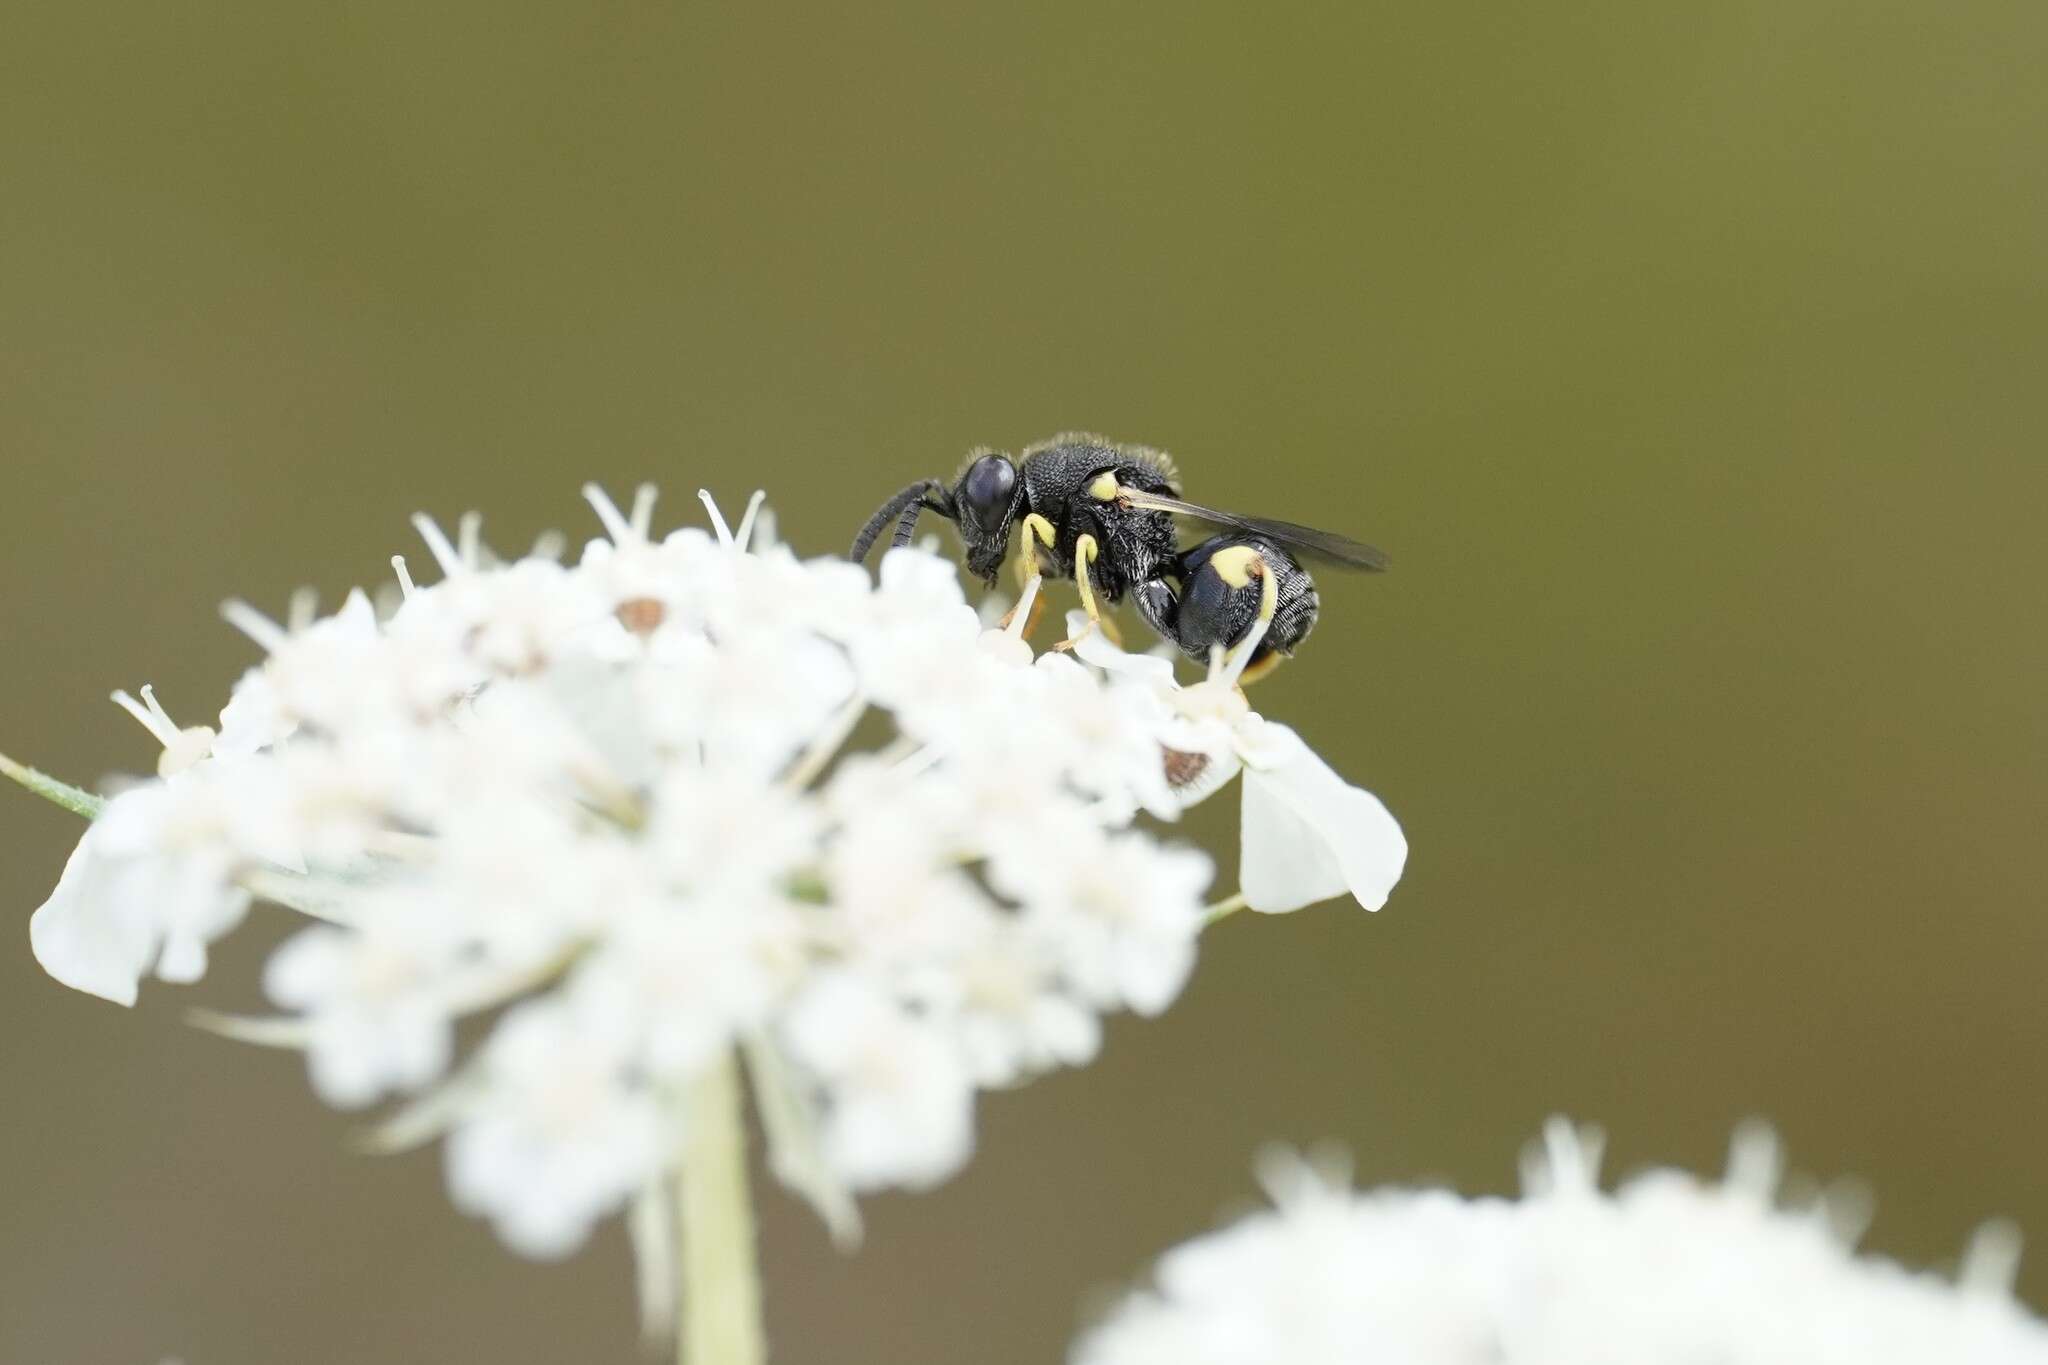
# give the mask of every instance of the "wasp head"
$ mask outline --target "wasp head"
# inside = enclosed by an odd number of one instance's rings
[[[990,452],[971,457],[952,491],[955,517],[964,548],[964,561],[969,571],[992,586],[1006,557],[1012,527],[1026,495],[1015,464],[1004,454]]]

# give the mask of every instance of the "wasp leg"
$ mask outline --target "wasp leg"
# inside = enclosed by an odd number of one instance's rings
[[[1027,528],[1021,554],[1014,564],[1013,571],[1020,593],[1029,584],[1041,575],[1036,559],[1035,547],[1032,535]]]
[[[1178,618],[1180,603],[1174,588],[1163,579],[1153,579],[1133,585],[1133,600],[1140,616],[1160,638],[1170,644],[1178,646],[1182,644]]]
[[[1227,547],[1212,557],[1210,565],[1230,587],[1241,588],[1255,578],[1260,579],[1260,603],[1257,616],[1243,638],[1223,662],[1220,675],[1227,684],[1235,685],[1255,681],[1271,672],[1280,656],[1272,652],[1253,669],[1249,667],[1252,657],[1271,625],[1278,609],[1278,575],[1270,569],[1262,555],[1251,546]]]
[[[1037,551],[1041,543],[1046,550],[1054,550],[1057,542],[1057,533],[1051,522],[1043,515],[1035,512],[1026,515],[1023,519],[1024,550],[1027,557],[1030,574],[1039,574]]]
[[[1062,650],[1070,649],[1075,641],[1100,628],[1111,642],[1121,648],[1121,637],[1113,622],[1102,615],[1092,586],[1091,566],[1099,556],[1099,544],[1091,534],[1083,533],[1077,538],[1075,550],[1075,577],[1084,610],[1088,619],[1080,635],[1055,647]]]
[[[1016,570],[1020,591],[1018,600],[999,622],[999,628],[1009,630],[1018,611],[1028,609],[1030,613],[1021,631],[1027,637],[1036,627],[1043,610],[1043,601],[1038,597],[1043,575],[1038,558],[1039,544],[1050,550],[1056,543],[1056,533],[1051,523],[1041,514],[1030,513],[1022,521],[1023,541],[1022,552]]]
[[[1077,537],[1075,549],[1075,577],[1080,598],[1088,620],[1088,628],[1093,629],[1101,625],[1101,615],[1093,590],[1091,569],[1099,554],[1099,544],[1091,534],[1083,533]]]
[[[1247,687],[1267,677],[1283,663],[1287,657],[1276,650],[1268,653],[1264,658],[1246,668],[1239,677],[1239,687]]]

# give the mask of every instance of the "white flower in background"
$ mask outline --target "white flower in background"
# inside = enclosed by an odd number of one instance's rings
[[[215,729],[177,726],[151,694],[121,699],[163,746],[157,774],[107,801],[31,926],[36,957],[65,984],[126,1004],[146,976],[190,982],[255,900],[276,901],[321,920],[275,950],[262,984],[284,1017],[210,1020],[226,1033],[304,1050],[315,1090],[337,1107],[400,1100],[376,1136],[386,1146],[445,1137],[450,1193],[525,1254],[563,1255],[600,1219],[633,1203],[637,1243],[659,1258],[660,1199],[705,1125],[691,1107],[699,1082],[744,1049],[769,1123],[772,1163],[845,1234],[852,1190],[936,1184],[969,1158],[976,1092],[1093,1058],[1108,1010],[1163,1011],[1192,971],[1212,866],[1200,851],[1165,845],[1138,817],[1170,819],[1240,769],[1245,773],[1245,904],[1276,911],[1349,892],[1376,909],[1398,875],[1405,845],[1379,803],[1336,778],[1291,732],[1248,711],[1229,665],[1182,689],[1165,663],[1112,651],[1096,636],[1036,658],[1018,633],[984,629],[949,562],[919,550],[892,550],[878,572],[754,544],[760,500],[731,532],[706,498],[714,528],[654,536],[651,489],[626,512],[586,489],[606,532],[569,568],[540,553],[503,563],[465,516],[454,540],[417,518],[442,579],[424,586],[395,560],[402,596],[381,613],[360,590],[324,619],[302,595],[281,624],[238,602],[224,612],[267,656],[237,683]],[[456,1048],[458,1022],[502,1009],[467,1059]]]
[[[1291,1158],[1270,1161],[1267,1182],[1278,1207],[1173,1249],[1158,1263],[1154,1287],[1131,1298],[1073,1351],[1074,1365],[1463,1365],[1923,1365],[2037,1365],[2048,1360],[2048,1327],[2009,1297],[2017,1239],[1996,1225],[1979,1234],[1957,1284],[1852,1252],[1866,1209],[1840,1196],[1791,1211],[1773,1206],[1779,1163],[1774,1141],[1760,1129],[1739,1135],[1728,1178],[1717,1185],[1674,1170],[1651,1171],[1608,1195],[1597,1187],[1598,1141],[1553,1120],[1542,1151],[1527,1162],[1522,1199],[1462,1199],[1449,1192],[1393,1189],[1353,1193]]]

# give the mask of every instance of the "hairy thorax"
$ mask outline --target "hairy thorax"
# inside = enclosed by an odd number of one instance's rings
[[[1053,525],[1057,537],[1051,549],[1038,548],[1041,570],[1055,577],[1073,577],[1077,542],[1083,534],[1094,536],[1099,550],[1090,575],[1097,590],[1110,602],[1119,601],[1133,583],[1156,577],[1172,568],[1179,547],[1170,514],[1133,508],[1112,499],[1100,499],[1091,491],[1103,473],[1113,474],[1118,485],[1141,491],[1177,495],[1170,464],[1163,455],[1141,447],[1117,446],[1092,438],[1062,437],[1025,451],[1022,469],[1029,505]]]

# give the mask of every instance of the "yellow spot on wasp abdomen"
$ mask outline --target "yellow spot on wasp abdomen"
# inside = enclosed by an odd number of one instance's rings
[[[1249,546],[1238,545],[1226,547],[1214,553],[1208,562],[1225,584],[1232,588],[1246,587],[1254,575],[1264,576],[1265,564],[1258,552]]]

